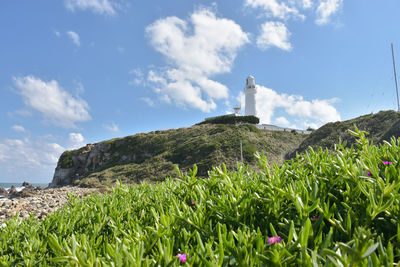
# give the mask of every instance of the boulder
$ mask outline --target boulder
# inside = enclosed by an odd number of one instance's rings
[[[18,191],[17,191],[15,186],[14,185],[9,189],[9,193],[8,191],[9,198],[17,197],[18,193]]]
[[[22,191],[18,192],[17,196],[19,197],[26,198],[24,197],[29,197],[33,196],[37,194],[37,191],[34,190],[34,188],[24,188]]]
[[[32,189],[35,187],[33,185],[27,182],[23,182],[22,185],[23,187]]]
[[[8,197],[8,191],[4,188],[0,188],[0,196],[6,198]]]

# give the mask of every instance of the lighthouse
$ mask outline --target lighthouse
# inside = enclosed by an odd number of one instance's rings
[[[254,78],[253,76],[249,75],[246,80],[246,84],[244,92],[245,92],[245,116],[256,116],[256,99],[255,101],[256,90]]]

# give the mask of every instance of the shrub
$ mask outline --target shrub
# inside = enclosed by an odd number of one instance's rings
[[[260,119],[254,116],[236,116],[231,114],[229,115],[220,116],[208,119],[207,119],[199,124],[234,124],[243,123],[258,124]]]
[[[257,151],[257,147],[253,144],[244,144],[243,147],[243,157],[247,160],[245,161],[250,162],[254,160],[255,158],[255,154]]]

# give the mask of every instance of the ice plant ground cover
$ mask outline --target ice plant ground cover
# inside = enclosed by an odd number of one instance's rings
[[[295,265],[318,266],[388,266],[399,265],[400,257],[400,139],[375,146],[369,143],[362,132],[357,131],[358,143],[356,147],[346,148],[339,143],[333,152],[321,150],[308,152],[280,165],[269,166],[266,158],[261,155],[259,159],[261,171],[254,172],[239,164],[236,171],[230,173],[223,166],[210,171],[208,179],[197,179],[195,166],[190,173],[156,184],[143,184],[131,187],[120,185],[104,196],[94,195],[83,200],[71,199],[69,205],[39,222],[32,218],[21,221],[11,219],[0,231],[0,265],[51,266],[193,266],[291,266]]]

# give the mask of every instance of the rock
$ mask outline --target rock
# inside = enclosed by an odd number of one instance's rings
[[[33,185],[27,182],[23,182],[22,185],[23,186],[26,188],[28,188],[32,189],[35,187]]]
[[[71,183],[75,173],[75,168],[72,167],[70,168],[65,169],[59,166],[57,166],[53,179],[49,186],[49,187],[54,188],[60,185],[70,184]]]
[[[89,173],[94,171],[105,164],[107,164],[114,159],[120,157],[120,153],[111,149],[111,144],[105,143],[98,143],[96,144],[89,144],[76,151],[66,151],[60,156],[52,181],[49,185],[49,187],[54,188],[58,186],[71,185],[74,181],[79,180]],[[125,158],[120,160],[121,164],[123,162],[127,163],[133,161],[126,155]]]
[[[18,192],[18,196],[24,198],[33,196],[37,194],[34,190],[33,188],[26,188],[22,190],[23,191]]]
[[[8,199],[4,201],[2,207],[9,207],[11,205],[12,201]]]
[[[13,210],[12,211],[8,211],[7,214],[7,216],[11,218],[12,217],[14,217],[16,215],[17,211]]]
[[[4,188],[0,188],[0,196],[5,197],[3,198],[7,198],[9,194],[7,190]]]
[[[9,198],[17,197],[18,193],[18,191],[17,191],[15,186],[14,185],[12,186],[11,187],[8,193],[9,194]]]
[[[39,192],[32,189],[26,189],[18,193],[14,187],[13,194],[15,196],[20,193],[26,193],[24,194],[35,192],[32,195],[25,198],[21,197],[17,197],[10,199],[0,199],[0,223],[13,217],[18,211],[20,219],[28,218],[31,212],[35,218],[42,220],[50,213],[65,205],[68,199],[68,193],[81,197],[89,193],[97,192],[99,190],[94,188],[90,189],[88,188],[66,187],[62,187],[58,188],[52,188],[44,189]]]

